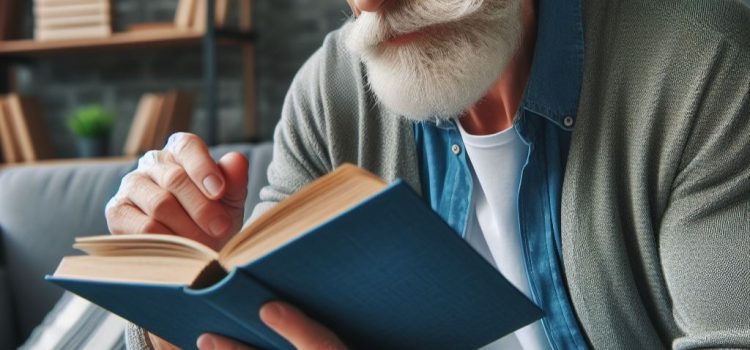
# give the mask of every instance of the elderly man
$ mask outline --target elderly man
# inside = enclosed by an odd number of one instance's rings
[[[291,87],[275,137],[274,155],[257,214],[343,162],[353,162],[387,179],[403,178],[422,194],[431,206],[489,262],[546,312],[543,319],[487,345],[486,349],[650,348],[750,347],[750,100],[750,11],[746,1],[648,1],[510,0],[349,0],[357,18],[329,36],[321,48],[302,68]],[[214,163],[202,142],[191,134],[175,134],[164,150],[151,152],[126,179],[106,211],[112,233],[153,232],[181,234],[216,247],[241,226],[248,161],[233,153]],[[345,348],[335,334],[286,303],[272,301],[259,311],[264,322],[300,349]],[[196,341],[201,349],[239,349],[245,346],[208,333]],[[165,343],[135,327],[129,331],[130,347],[167,347]]]

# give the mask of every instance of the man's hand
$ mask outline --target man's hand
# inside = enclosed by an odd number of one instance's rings
[[[204,142],[195,135],[187,133],[177,133],[172,135],[163,150],[147,152],[139,161],[137,169],[125,176],[116,195],[106,205],[106,218],[110,232],[114,234],[150,233],[174,234],[187,237],[217,250],[242,226],[248,178],[248,161],[239,153],[229,153],[216,162],[212,159]]]
[[[260,317],[263,322],[291,343],[296,349],[305,350],[342,350],[347,348],[333,332],[311,319],[299,310],[288,304],[274,301],[266,304],[260,309]],[[202,334],[197,341],[197,346],[202,350],[251,350],[252,348],[248,346],[227,338],[212,334]]]

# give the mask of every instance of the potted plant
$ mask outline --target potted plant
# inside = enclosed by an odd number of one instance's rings
[[[77,109],[68,121],[68,125],[71,130],[78,138],[78,149],[80,157],[100,157],[107,155],[107,146],[109,142],[109,138],[114,121],[114,116],[101,105],[91,105]]]

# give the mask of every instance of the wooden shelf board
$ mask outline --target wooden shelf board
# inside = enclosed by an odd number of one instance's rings
[[[103,38],[46,41],[24,40],[0,41],[0,56],[34,56],[50,54],[63,54],[83,51],[131,48],[139,48],[170,45],[169,46],[191,45],[200,43],[203,37],[203,33],[194,31],[161,29],[161,30],[114,33],[111,37]]]
[[[131,162],[135,161],[138,157],[128,156],[114,156],[110,157],[90,158],[53,159],[49,159],[30,162],[6,163],[0,164],[0,169],[4,169],[22,167],[37,167],[60,166],[69,166],[88,165]]]

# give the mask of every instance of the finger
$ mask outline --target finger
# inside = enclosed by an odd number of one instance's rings
[[[221,336],[213,334],[207,333],[202,335],[197,339],[196,346],[201,350],[254,350],[254,348],[248,346],[234,340]]]
[[[249,163],[246,157],[237,152],[230,152],[222,157],[219,161],[218,165],[226,181],[226,190],[222,200],[223,203],[233,208],[244,208],[245,200],[247,196],[248,172]]]
[[[264,304],[260,311],[260,317],[262,321],[279,334],[288,340],[296,349],[346,349],[345,345],[341,342],[335,334],[315,321],[306,316],[303,312],[288,304],[275,301]]]
[[[225,182],[220,170],[209,153],[206,145],[198,136],[188,133],[176,133],[171,135],[164,149],[172,154],[175,161],[179,164],[186,170],[189,177],[206,196],[211,199],[220,199],[224,193],[225,187]]]
[[[105,213],[109,230],[112,234],[158,233],[165,234],[176,234],[157,221],[149,217],[127,200],[115,197],[107,204]]]
[[[182,236],[198,241],[215,249],[215,239],[209,239],[206,234],[193,220],[174,196],[174,195],[155,184],[151,178],[138,172],[127,175],[121,186],[122,191],[129,194],[129,200],[145,214],[167,227],[170,231],[175,232]]]
[[[248,192],[247,188],[248,182],[248,160],[241,154],[234,151],[223,156],[218,163],[226,181],[226,188],[225,193],[221,201],[227,210],[232,221],[232,227],[231,232],[235,232],[239,231],[243,224],[244,220],[245,203]]]
[[[158,186],[172,194],[194,222],[200,227],[202,231],[214,238],[221,238],[228,234],[231,227],[231,220],[229,215],[219,202],[210,199],[205,196],[190,178],[186,170],[181,166],[175,163],[167,162],[158,162],[151,166],[147,167],[139,171],[150,177]]]
[[[176,346],[157,336],[152,333],[151,333],[146,332],[148,333],[146,333],[150,341],[153,346],[154,350],[179,350],[179,347]]]

